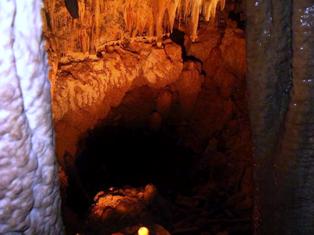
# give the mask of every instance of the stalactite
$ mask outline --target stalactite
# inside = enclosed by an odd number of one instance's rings
[[[97,0],[95,2],[94,0],[95,6],[95,12],[94,21],[94,25],[95,31],[94,29],[95,38],[94,36],[95,40],[95,44],[97,45],[99,42],[100,33],[101,25],[100,27],[101,17],[100,18],[101,10],[101,2]]]
[[[172,0],[168,10],[169,18],[169,27],[171,31],[172,31],[172,30],[174,26],[175,19],[178,11],[179,8],[180,10],[180,0]]]
[[[207,21],[215,17],[217,7],[220,2],[220,8],[223,9],[225,5],[225,0],[151,0],[153,8],[149,9],[143,8],[138,6],[138,3],[142,4],[142,1],[136,0],[126,0],[125,8],[124,13],[124,17],[127,30],[131,31],[133,28],[137,29],[139,28],[144,29],[141,25],[141,21],[137,19],[146,19],[148,14],[154,14],[154,22],[149,22],[155,26],[154,35],[156,35],[158,39],[168,30],[172,31],[174,25],[175,19],[180,19],[182,15],[184,19],[190,18],[191,28],[192,33],[191,38],[195,40],[197,36],[197,30],[199,22],[199,15],[202,14]],[[167,15],[168,20],[165,25],[164,21]]]
[[[144,36],[155,39],[159,48],[162,44],[162,38],[167,33],[171,33],[174,27],[176,21],[183,22],[190,27],[191,40],[195,41],[197,37],[197,32],[200,15],[207,21],[215,17],[217,7],[224,8],[225,4],[225,0],[116,0],[112,1],[102,0],[81,0],[77,2],[79,11],[77,19],[72,18],[67,11],[64,0],[45,0],[45,6],[47,14],[51,20],[51,29],[46,29],[49,40],[58,42],[58,53],[63,55],[73,52],[94,53],[99,48],[103,48],[103,45],[111,41],[118,41],[125,38],[132,38]]]
[[[199,19],[200,12],[202,1],[203,0],[196,0],[191,3],[191,25],[192,29],[191,30],[192,32],[191,37],[192,41],[195,41],[197,37],[197,31]]]

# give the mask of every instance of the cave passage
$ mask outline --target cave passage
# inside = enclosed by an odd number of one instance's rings
[[[191,181],[193,166],[193,152],[179,145],[180,139],[161,131],[159,132],[150,131],[143,128],[132,128],[117,126],[104,126],[97,128],[90,132],[84,141],[82,149],[77,158],[76,165],[79,175],[85,188],[93,195],[101,190],[116,187],[130,186],[135,187],[144,186],[150,183],[156,185],[159,190],[164,193],[172,193],[176,191],[187,193],[191,192]]]
[[[174,234],[197,234],[210,229],[215,231],[226,227],[230,228],[231,234],[238,235],[250,234],[250,218],[243,219],[243,215],[251,213],[249,211],[237,212],[240,217],[239,221],[229,220],[232,206],[225,205],[229,198],[230,191],[223,189],[223,185],[210,188],[210,193],[204,194],[214,174],[223,176],[225,169],[215,166],[205,165],[204,159],[201,155],[182,145],[180,137],[173,132],[169,126],[158,131],[152,131],[145,127],[137,128],[109,125],[99,125],[87,133],[80,143],[80,150],[75,161],[76,174],[70,182],[68,190],[68,205],[86,220],[87,213],[94,203],[94,196],[100,192],[112,195],[118,195],[122,188],[133,190],[152,184],[158,190],[159,198],[148,208],[153,211],[153,215],[149,214],[149,220],[141,215],[136,215],[140,218],[131,218],[124,220],[120,218],[108,224],[106,232],[118,230],[126,226],[143,223],[150,224],[158,222]],[[183,220],[186,213],[201,213],[196,221],[186,221],[189,226],[197,225],[196,230],[185,232],[177,231],[173,228]],[[98,234],[98,230],[90,230],[91,234]],[[214,225],[207,223],[206,218],[210,221],[214,220]],[[226,153],[221,147],[218,151]],[[107,220],[101,227],[106,227]]]
[[[169,1],[160,12],[154,12],[154,7],[145,1],[127,1],[129,8],[117,1],[78,2],[78,11],[76,16],[76,6],[68,7],[46,1],[46,16],[45,33],[47,37],[49,60],[52,69],[50,74],[54,122],[56,133],[56,150],[60,171],[63,216],[68,234],[86,234],[98,235],[120,233],[124,235],[135,235],[139,226],[147,226],[153,234],[216,234],[241,235],[250,234],[253,199],[251,134],[248,114],[246,84],[246,62],[245,17],[242,1],[212,1],[213,8],[206,5],[205,10],[217,8],[216,12],[209,12],[212,16],[211,23],[203,21],[209,16],[197,11],[188,11],[186,22],[181,18],[188,9]],[[155,15],[164,16],[165,22],[155,22]],[[177,6],[177,13],[167,14]],[[116,9],[109,12],[104,9]]]

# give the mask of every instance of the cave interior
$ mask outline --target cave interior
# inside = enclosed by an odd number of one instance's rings
[[[246,76],[246,48],[245,35],[246,21],[244,1],[234,0],[189,1],[185,0],[110,0],[46,0],[43,11],[44,33],[49,60],[53,118],[62,201],[62,214],[67,234],[114,234],[119,235],[148,234],[143,227],[148,228],[149,234],[164,235],[168,234],[237,235],[252,234],[253,185],[252,174],[252,144],[247,101]]]

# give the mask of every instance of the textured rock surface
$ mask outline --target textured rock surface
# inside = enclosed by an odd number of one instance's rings
[[[245,100],[245,44],[243,31],[236,29],[234,22],[228,22],[227,29],[220,12],[218,24],[222,26],[218,31],[213,25],[200,24],[197,43],[192,43],[195,38],[199,20],[197,11],[201,8],[188,9],[188,15],[177,15],[178,31],[170,36],[173,41],[166,39],[160,44],[160,35],[171,31],[173,27],[164,22],[163,27],[156,26],[156,20],[160,22],[160,16],[171,14],[169,6],[183,1],[164,1],[164,6],[155,6],[156,14],[151,14],[153,1],[110,1],[95,1],[93,5],[88,1],[79,1],[79,19],[72,19],[61,1],[46,1],[46,34],[48,38],[48,51],[50,56],[54,119],[57,135],[57,154],[64,171],[60,172],[65,188],[74,179],[84,198],[89,187],[84,188],[82,177],[70,177],[79,175],[79,171],[73,170],[78,152],[86,144],[84,139],[103,125],[123,126],[138,129],[142,128],[153,133],[167,133],[175,139],[177,144],[192,150],[196,154],[195,163],[201,167],[194,172],[201,172],[209,182],[198,191],[202,197],[213,198],[214,182],[225,190],[231,192],[236,202],[241,201],[239,207],[246,210],[251,208],[250,136]],[[73,220],[69,222],[74,231],[84,231],[78,224],[84,224]],[[100,161],[95,152],[86,161]],[[113,173],[120,172],[121,176],[131,174],[126,170],[119,169]],[[112,154],[105,152],[99,158],[104,161]],[[231,200],[227,204],[234,209],[236,203]],[[95,164],[96,173],[101,164]],[[186,18],[191,24],[180,20]],[[68,214],[75,218],[69,208]],[[165,162],[156,156],[156,161]],[[169,161],[180,161],[179,157]],[[200,1],[189,1],[196,3],[200,5]],[[117,151],[111,152],[117,156]],[[181,41],[179,34],[183,34]],[[126,162],[124,157],[121,161]]]
[[[190,21],[192,36],[196,38],[199,16],[202,13],[207,20],[215,17],[217,5],[224,9],[225,0],[132,0],[104,0],[96,0],[78,1],[79,15],[79,19],[73,19],[67,11],[63,0],[45,0],[45,9],[46,29],[49,36],[49,40],[51,50],[58,54],[66,54],[70,52],[94,52],[106,44],[119,43],[123,43],[125,37],[128,39],[144,35],[148,36],[147,41],[156,40],[155,35],[160,41],[164,33],[169,33],[173,29],[175,18],[185,21]]]
[[[156,49],[149,44],[139,43],[133,43],[127,48],[115,47],[112,52],[104,55],[103,58],[83,58],[81,61],[62,64],[60,63],[57,77],[52,78],[53,88],[53,107],[54,119],[57,132],[57,147],[58,155],[62,156],[66,150],[74,155],[77,141],[80,135],[90,128],[92,128],[99,120],[104,119],[112,107],[119,105],[125,94],[136,87],[146,85],[153,88],[160,88],[172,83],[179,78],[183,65],[181,55],[181,48],[177,45],[170,42],[162,49]]]
[[[255,218],[256,228],[256,234],[314,234],[313,215],[314,211],[312,199],[314,195],[313,184],[313,152],[314,146],[313,131],[314,127],[313,102],[314,87],[313,78],[313,38],[314,8],[313,1],[307,0],[296,0],[294,1],[264,1],[257,4],[247,2],[248,18],[248,87],[251,95],[250,100],[250,109],[253,132],[255,165],[256,204]]]
[[[89,220],[90,234],[105,234],[110,232],[113,228],[117,231],[128,226],[134,225],[135,220],[139,224],[143,221],[153,221],[154,211],[158,210],[162,214],[170,213],[170,210],[167,205],[160,196],[154,185],[147,185],[143,188],[136,188],[112,189],[106,192],[101,192],[96,195],[94,199],[94,203],[91,207],[88,220]]]
[[[1,179],[0,188],[0,234],[48,234],[55,235],[64,233],[61,219],[59,189],[56,162],[54,156],[53,134],[52,127],[49,84],[48,79],[47,60],[42,39],[41,18],[40,13],[41,1],[34,0],[32,1],[18,1],[16,5],[14,1],[1,1],[0,28],[1,35],[0,42],[0,98],[0,175]]]
[[[212,28],[201,24],[199,32],[199,43],[192,44],[187,49],[187,54],[195,58],[199,58],[202,62],[201,70],[204,76],[203,84],[197,96],[189,122],[189,126],[185,128],[181,128],[180,134],[188,146],[192,147],[197,152],[202,153],[201,164],[209,174],[212,174],[208,182],[209,191],[215,188],[209,185],[213,183],[221,187],[225,187],[239,195],[243,196],[244,200],[236,205],[245,208],[250,208],[252,205],[252,191],[251,187],[252,179],[251,142],[247,105],[246,88],[246,56],[244,32],[243,31],[228,25],[223,34]],[[234,185],[240,183],[239,188],[235,189]],[[197,87],[191,84],[189,87]]]
[[[150,145],[134,135],[123,137],[123,131],[119,132],[119,125],[134,130],[149,129],[157,135],[162,135],[164,140],[169,135],[176,141],[167,143],[176,146],[185,146],[193,151],[193,164],[189,162],[189,166],[185,172],[192,171],[194,175],[202,176],[203,183],[198,184],[198,176],[193,177],[193,184],[198,198],[206,198],[209,202],[217,201],[217,191],[228,192],[228,199],[225,203],[230,211],[242,217],[249,216],[252,205],[252,171],[250,133],[246,104],[245,81],[245,47],[244,32],[235,28],[228,27],[222,35],[217,30],[202,24],[198,43],[191,44],[186,53],[191,57],[185,57],[182,71],[175,80],[170,82],[167,86],[151,86],[146,82],[129,90],[119,102],[117,106],[112,108],[101,122],[86,134],[79,146],[80,151],[88,147],[91,152],[86,152],[77,158],[84,156],[82,171],[81,179],[87,191],[91,191],[88,187],[91,183],[99,181],[98,187],[105,184],[116,185],[114,174],[118,175],[121,181],[132,178],[143,163],[145,167],[144,179],[151,179],[147,171],[153,172],[156,168],[155,180],[160,170],[163,176],[168,177],[172,171],[167,171],[168,167],[178,170],[183,168],[179,163],[187,161],[182,153],[177,155],[169,150],[162,154],[164,158],[154,155],[157,150],[162,148],[157,141]],[[70,119],[63,118],[60,133],[69,126],[73,125],[77,115],[68,114]],[[132,150],[138,146],[145,146],[150,149],[142,160],[139,153]],[[177,177],[173,176],[166,181],[170,184],[181,185]],[[197,227],[196,223],[203,223],[192,219],[188,222]],[[227,49],[230,56],[226,58],[221,52]],[[117,159],[116,163],[112,163],[109,156],[113,156]],[[159,70],[160,66],[156,64],[151,71]],[[119,146],[123,146],[126,152],[122,155]],[[97,169],[95,175],[86,169]],[[182,176],[186,189],[189,180],[184,181]],[[104,150],[96,151],[98,145]],[[98,139],[102,143],[93,145]],[[156,147],[153,154],[149,152]],[[102,125],[109,127],[102,129]]]

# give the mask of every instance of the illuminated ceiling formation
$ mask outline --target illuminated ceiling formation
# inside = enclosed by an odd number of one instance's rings
[[[130,40],[157,41],[160,47],[163,35],[172,31],[176,20],[189,25],[189,30],[192,40],[197,39],[197,31],[200,14],[207,21],[214,18],[217,8],[223,9],[225,5],[225,0],[117,0],[113,1],[103,0],[69,1],[73,4],[67,4],[67,9],[63,0],[46,0],[45,19],[46,30],[50,39],[50,43],[53,48],[61,53],[74,52],[94,52],[101,49],[106,45],[121,44],[125,39]],[[78,16],[77,20],[74,16]]]

